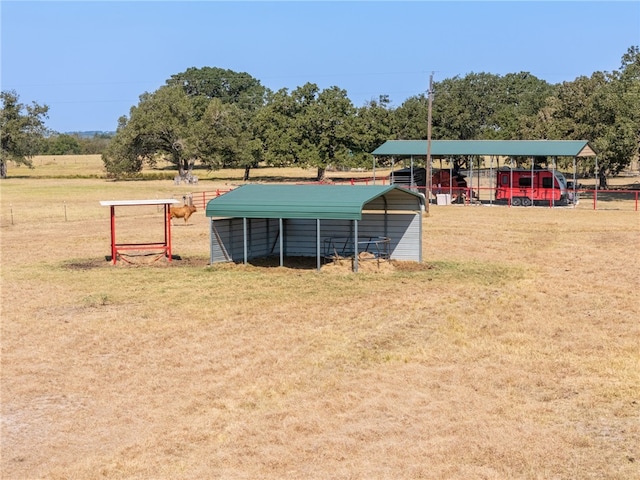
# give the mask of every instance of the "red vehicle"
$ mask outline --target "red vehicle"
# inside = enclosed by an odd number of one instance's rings
[[[573,196],[567,187],[567,180],[561,172],[544,169],[500,169],[497,173],[496,191],[495,198],[496,202],[509,203],[513,206],[530,206],[535,204],[544,205],[566,205],[573,202]]]
[[[452,193],[452,203],[461,203],[466,197],[468,193],[467,188],[467,183],[464,176],[458,173],[451,172],[448,170],[438,170],[432,176],[432,192],[435,196],[440,193]]]
[[[435,170],[432,176],[431,186],[433,195],[451,192],[453,204],[457,202],[462,203],[468,194],[467,183],[464,176],[455,171],[445,170]],[[403,185],[412,185],[418,188],[421,192],[426,193],[426,169],[421,167],[414,169],[406,168],[392,172],[391,179],[391,183]],[[413,183],[411,175],[413,172]]]

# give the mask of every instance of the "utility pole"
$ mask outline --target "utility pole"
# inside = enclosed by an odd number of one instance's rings
[[[426,213],[429,213],[429,209],[432,186],[432,178],[431,141],[432,119],[432,110],[433,92],[432,88],[433,84],[433,71],[429,80],[428,103],[428,115],[427,138],[426,177],[426,184],[427,188],[426,197],[426,205],[425,207]]]

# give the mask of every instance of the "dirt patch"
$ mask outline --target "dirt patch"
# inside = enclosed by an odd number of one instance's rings
[[[419,272],[432,270],[436,268],[433,264],[423,263],[412,261],[402,261],[392,260],[395,270],[399,271],[410,272]]]
[[[63,263],[63,267],[70,270],[81,271],[85,271],[103,267],[109,264],[103,259],[85,259],[81,260],[75,260]]]
[[[208,258],[200,257],[189,257],[173,256],[171,263],[161,255],[151,255],[149,256],[122,256],[114,266],[110,257],[74,260],[62,263],[62,267],[69,270],[78,271],[86,271],[101,268],[111,268],[115,267],[120,268],[153,267],[159,268],[176,267],[194,267],[199,268],[206,267],[209,263]]]

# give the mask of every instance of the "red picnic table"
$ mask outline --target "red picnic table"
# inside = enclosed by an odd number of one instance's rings
[[[100,201],[101,206],[110,206],[111,244],[111,261],[115,265],[120,252],[136,250],[158,250],[166,256],[169,262],[172,260],[171,243],[171,225],[170,206],[179,202],[174,199],[153,199],[149,200],[128,200]],[[157,242],[129,243],[118,243],[116,239],[116,222],[115,207],[134,206],[144,206],[149,205],[163,206],[164,212],[164,240]]]

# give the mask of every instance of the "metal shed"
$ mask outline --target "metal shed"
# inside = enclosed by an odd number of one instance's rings
[[[208,202],[205,215],[210,218],[210,263],[241,262],[247,263],[251,259],[279,255],[281,267],[285,256],[316,257],[319,270],[323,258],[336,255],[354,257],[354,272],[358,269],[358,254],[366,250],[379,258],[422,261],[422,215],[425,205],[424,195],[394,186],[274,185],[262,185],[251,184],[242,186]]]

